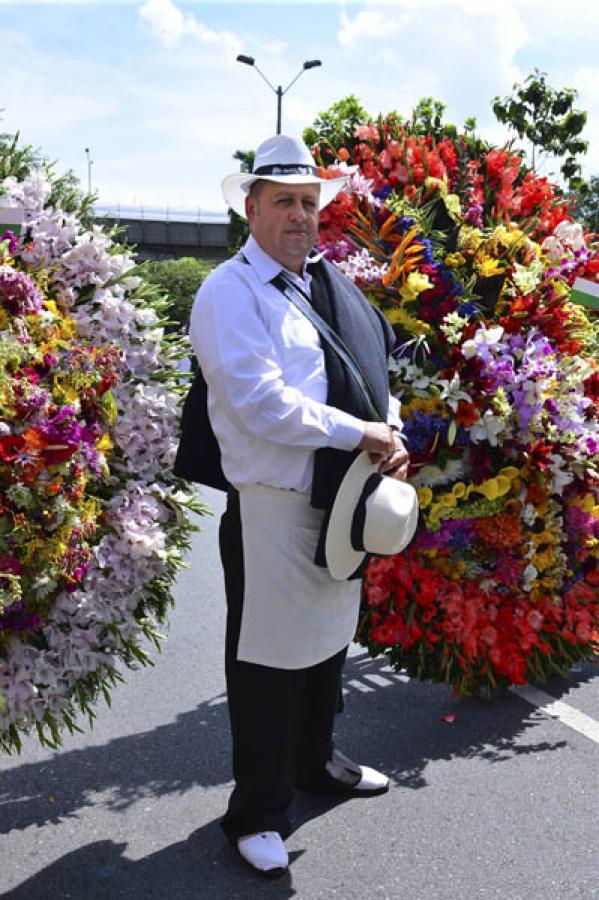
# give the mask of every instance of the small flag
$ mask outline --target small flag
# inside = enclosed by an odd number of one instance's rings
[[[2,207],[2,199],[0,196],[0,235],[8,230],[12,231],[15,235],[19,235],[25,220],[25,212],[23,208],[18,206],[10,207]]]
[[[579,277],[575,279],[570,296],[571,301],[595,310],[599,310],[599,282]]]

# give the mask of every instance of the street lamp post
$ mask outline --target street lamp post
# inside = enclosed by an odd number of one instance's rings
[[[93,164],[93,160],[91,159],[90,152],[90,148],[86,147],[85,152],[87,160],[88,189],[88,195],[91,195],[92,191],[92,187],[91,168]]]
[[[255,68],[258,73],[276,95],[277,97],[277,120],[276,133],[281,134],[282,97],[298,79],[304,71],[322,65],[321,60],[308,60],[304,62],[302,68],[284,90],[280,84],[275,88],[256,64],[254,57],[243,55],[237,55],[237,61]]]

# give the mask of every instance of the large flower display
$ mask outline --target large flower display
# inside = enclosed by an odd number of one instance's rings
[[[412,134],[405,123],[383,118],[358,127],[343,146],[313,148],[327,176],[349,171],[351,189],[323,212],[322,249],[384,312],[397,334],[392,376],[393,390],[401,399],[406,442],[411,454],[410,480],[418,490],[421,511],[419,531],[409,550],[398,556],[372,560],[366,573],[358,640],[415,676],[448,682],[460,694],[487,692],[498,686],[545,678],[595,654],[599,648],[599,425],[598,308],[599,242],[570,219],[567,204],[548,181],[527,170],[520,156],[506,149],[484,147],[465,136],[439,139]]]
[[[70,191],[70,213],[60,206],[60,183],[43,163],[30,161],[13,147],[4,150],[4,167],[18,157],[20,170],[0,181],[0,240],[0,749],[19,750],[22,734],[36,728],[42,743],[57,747],[63,727],[75,730],[77,713],[83,711],[92,719],[94,701],[120,679],[118,662],[131,666],[150,661],[141,638],[159,641],[158,624],[163,621],[170,602],[170,589],[192,529],[189,510],[203,510],[171,472],[178,428],[180,387],[176,363],[184,351],[179,338],[164,336],[164,301],[138,275],[133,256],[96,225],[84,226]]]

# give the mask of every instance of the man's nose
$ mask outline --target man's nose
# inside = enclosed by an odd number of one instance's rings
[[[304,220],[306,216],[306,211],[302,202],[299,200],[294,202],[292,206],[290,211],[291,217],[295,220]]]

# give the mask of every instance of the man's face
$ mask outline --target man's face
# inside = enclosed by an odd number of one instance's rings
[[[263,181],[259,185],[257,191],[246,198],[246,209],[251,233],[265,252],[291,271],[301,273],[305,258],[315,243],[318,232],[319,198],[320,186],[315,184],[299,185],[287,185],[280,183]]]

